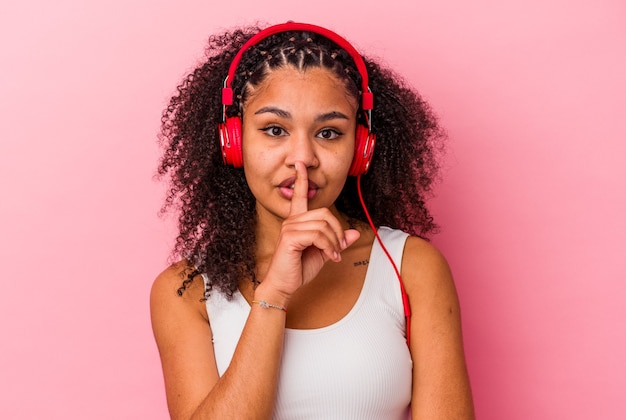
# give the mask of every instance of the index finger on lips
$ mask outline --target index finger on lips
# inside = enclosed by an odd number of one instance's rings
[[[303,162],[296,161],[295,165],[296,173],[294,184],[293,194],[291,200],[290,215],[295,215],[307,212],[308,210],[308,176],[306,167]]]

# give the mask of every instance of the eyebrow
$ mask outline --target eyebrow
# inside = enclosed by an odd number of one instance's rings
[[[271,106],[263,107],[255,112],[255,115],[266,113],[270,113],[282,118],[291,119],[292,117],[291,113],[276,107]],[[336,119],[344,119],[348,120],[350,118],[348,116],[340,112],[336,111],[333,111],[319,115],[315,118],[315,122],[324,122]]]
[[[316,123],[317,122],[324,122],[336,119],[343,119],[348,120],[349,118],[348,116],[340,112],[336,111],[331,112],[319,115],[315,118]]]
[[[290,113],[289,112],[276,107],[270,106],[265,106],[267,107],[263,107],[255,112],[255,115],[257,115],[265,113],[269,113],[274,114],[282,118],[291,119],[292,117]]]

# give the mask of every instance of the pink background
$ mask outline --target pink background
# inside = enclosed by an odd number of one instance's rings
[[[479,419],[626,419],[626,327],[626,160],[626,4],[621,0],[412,1],[344,2],[321,0],[309,4],[289,0],[228,2],[117,0],[104,2],[24,0],[0,5],[0,157],[0,253],[2,273],[0,301],[0,419],[167,419],[160,365],[149,325],[148,294],[152,279],[165,267],[173,236],[172,221],[157,218],[164,188],[151,180],[159,152],[155,139],[161,111],[180,78],[201,56],[206,37],[217,29],[258,20],[277,23],[292,19],[325,25],[342,33],[364,52],[380,57],[416,84],[438,112],[451,137],[446,169],[432,206],[444,231],[433,241],[445,252],[454,270],[463,308],[466,351]]]

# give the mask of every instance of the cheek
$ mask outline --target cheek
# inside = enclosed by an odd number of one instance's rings
[[[243,165],[244,173],[250,189],[254,192],[262,185],[266,183],[267,179],[271,177],[272,173],[270,158],[271,158],[267,151],[261,148],[249,148],[243,147]]]
[[[262,167],[262,163],[266,161],[268,157],[267,154],[267,148],[263,147],[259,147],[254,141],[250,141],[246,142],[244,138],[242,146],[242,151],[244,162],[244,167],[249,166],[257,168]]]
[[[348,142],[342,150],[337,152],[335,157],[336,161],[336,168],[339,172],[347,174],[351,165],[352,161],[354,157],[355,149],[355,145],[353,141],[352,142]]]

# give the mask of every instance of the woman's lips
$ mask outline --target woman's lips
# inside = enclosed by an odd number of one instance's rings
[[[295,177],[291,177],[286,179],[279,184],[278,187],[280,193],[285,199],[291,200],[293,196],[294,185],[295,181]],[[308,188],[307,197],[310,201],[316,194],[319,188],[315,182],[308,180]]]

